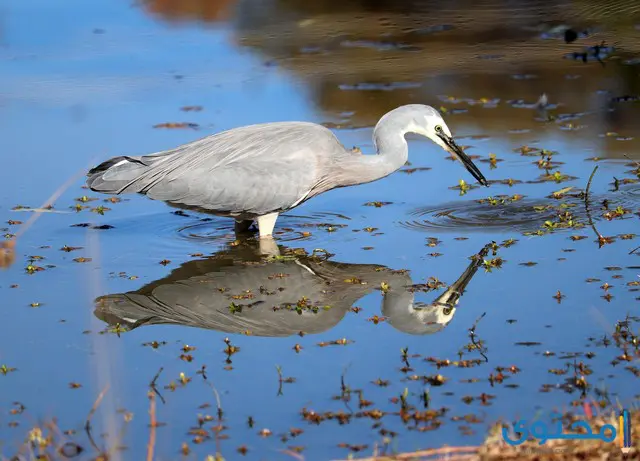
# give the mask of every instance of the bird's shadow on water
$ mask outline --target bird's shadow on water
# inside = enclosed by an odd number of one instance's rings
[[[418,335],[435,333],[447,326],[454,316],[461,295],[481,265],[491,246],[487,245],[470,258],[470,263],[457,280],[449,286],[437,281],[414,285],[407,271],[395,271],[380,265],[333,262],[328,254],[308,254],[280,246],[280,255],[267,257],[261,254],[256,239],[248,239],[216,253],[210,257],[188,261],[162,279],[150,283],[135,291],[105,295],[96,299],[94,315],[108,324],[125,331],[156,324],[170,324],[216,330],[228,333],[243,333],[265,337],[285,337],[301,333],[314,334],[328,331],[339,323],[357,300],[377,289],[382,293],[381,314],[394,328],[404,333]],[[428,304],[416,301],[416,295],[443,289],[442,293]]]

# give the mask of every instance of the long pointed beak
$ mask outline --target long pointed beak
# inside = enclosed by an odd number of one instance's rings
[[[456,144],[453,138],[443,133],[437,135],[443,140],[449,151],[463,164],[463,165],[472,176],[482,185],[488,187],[489,185],[486,179],[475,164],[472,161],[467,154],[463,151],[461,147]]]
[[[455,307],[466,288],[478,270],[482,265],[484,258],[488,253],[491,246],[490,244],[484,246],[481,251],[472,257],[472,261],[459,278],[446,289],[444,293],[436,298],[433,304],[437,304],[446,305],[450,307]]]

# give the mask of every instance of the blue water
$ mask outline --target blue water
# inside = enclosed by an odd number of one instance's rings
[[[613,60],[606,65],[531,60],[539,79],[516,79],[498,64],[487,77],[455,67],[454,76],[398,69],[397,78],[391,78],[388,64],[379,76],[346,69],[342,49],[327,48],[315,61],[304,54],[277,54],[279,37],[265,33],[263,48],[242,46],[248,23],[260,35],[260,19],[174,22],[127,2],[11,1],[0,7],[0,153],[0,220],[26,221],[31,213],[11,210],[16,205],[39,207],[66,179],[110,156],[160,151],[237,125],[283,120],[346,123],[335,132],[344,144],[372,153],[371,129],[385,110],[410,101],[470,110],[444,118],[470,154],[503,159],[494,170],[485,161],[477,164],[490,180],[515,178],[523,184],[473,189],[463,196],[453,188],[461,178],[473,185],[472,178],[428,140],[410,137],[410,166],[432,168],[410,174],[398,172],[376,183],[324,193],[279,219],[283,247],[328,250],[336,263],[376,265],[409,270],[412,283],[425,283],[430,276],[452,284],[486,243],[517,239],[515,245],[498,249],[502,268],[480,269],[469,284],[450,323],[437,334],[411,335],[385,321],[376,325],[366,319],[381,315],[382,294],[373,288],[354,304],[361,312],[346,311],[342,319],[319,334],[265,337],[176,325],[144,325],[119,335],[93,314],[95,296],[129,292],[163,279],[186,262],[221,253],[234,240],[232,223],[219,217],[203,224],[201,215],[178,216],[164,204],[133,195],[116,204],[84,189],[79,179],[56,202],[55,209],[66,213],[46,213],[18,240],[16,262],[0,273],[0,365],[18,369],[0,377],[0,455],[12,456],[33,426],[55,417],[61,430],[76,430],[75,440],[95,455],[82,431],[88,412],[105,385],[110,386],[92,421],[98,448],[113,447],[122,429],[123,450],[111,454],[122,459],[140,459],[147,454],[149,383],[162,367],[157,386],[166,403],[157,400],[158,438],[155,447],[156,459],[177,459],[184,441],[197,460],[219,451],[225,459],[239,459],[238,447],[247,446],[247,459],[289,459],[282,449],[304,445],[304,459],[343,459],[350,452],[338,444],[367,445],[358,455],[369,455],[386,443],[380,429],[397,432],[388,449],[408,451],[443,445],[478,445],[497,419],[531,418],[538,409],[567,408],[581,393],[541,392],[542,384],[562,384],[574,371],[558,377],[547,370],[575,362],[562,354],[594,352],[596,356],[576,358],[592,367],[587,396],[602,388],[624,403],[637,394],[637,377],[624,366],[638,366],[638,350],[628,350],[634,361],[613,366],[610,362],[623,353],[617,346],[599,347],[588,340],[613,334],[616,323],[631,315],[631,329],[638,331],[638,292],[626,284],[638,280],[637,237],[598,247],[592,228],[558,230],[540,237],[522,235],[544,224],[531,209],[515,211],[497,225],[485,217],[511,207],[484,207],[481,218],[470,213],[479,198],[518,193],[540,204],[559,202],[545,197],[567,185],[582,191],[595,164],[587,158],[602,157],[591,187],[596,226],[605,237],[638,232],[639,187],[631,183],[611,192],[613,178],[637,178],[623,153],[637,159],[639,103],[620,104],[610,113],[602,102],[605,89],[611,97],[631,94],[638,69]],[[421,394],[428,389],[431,409],[449,408],[438,430],[420,431],[401,421],[394,399],[408,388],[408,403],[422,410]],[[561,123],[536,121],[535,110],[510,107],[506,100],[522,98],[534,103],[544,91],[558,107],[552,114],[589,113],[571,122],[586,128],[563,131]],[[538,159],[512,151],[525,143],[558,152],[559,170],[577,180],[528,184],[545,172],[530,163]],[[486,362],[478,351],[465,352],[463,359],[483,359],[478,367],[437,369],[423,358],[458,360],[473,324],[485,312],[475,331],[486,346]],[[220,396],[226,436],[216,443],[211,430],[216,421],[204,423],[211,439],[193,443],[199,415],[216,415],[216,398],[199,372],[202,366]],[[348,386],[386,414],[380,421],[358,416],[358,395],[353,393],[349,404],[331,398],[341,393],[341,375]],[[419,82],[390,91],[340,90],[338,83],[366,83],[374,80]],[[354,412],[348,425],[329,420],[315,426],[302,418],[301,410]],[[467,98],[501,98],[496,108],[441,102],[439,94]],[[290,18],[256,1],[255,8],[289,34]],[[84,194],[99,199],[85,205],[111,207],[104,215],[68,209]],[[630,209],[623,219],[602,220],[601,199]],[[466,436],[452,417],[475,413],[482,421]],[[492,387],[487,379],[496,366],[522,370]],[[410,375],[438,375],[448,378],[442,387],[407,379]],[[153,129],[164,122],[197,122],[199,129]],[[489,406],[463,403],[462,396],[496,395]],[[29,275],[24,269],[35,254],[46,270]],[[225,337],[241,349],[226,366]],[[385,50],[348,50],[383,62]],[[184,388],[164,389],[182,373],[192,379]],[[429,57],[425,50],[405,58],[400,50],[394,55],[404,63]],[[192,363],[179,359],[184,344],[195,346]],[[408,348],[412,371],[402,372],[402,348]],[[416,301],[429,303],[442,292],[416,293]],[[80,223],[115,226],[104,231],[70,226]],[[296,381],[279,387],[277,368]],[[323,347],[316,344],[343,338],[354,343]],[[280,440],[292,427],[305,430],[299,437]],[[612,284],[610,302],[602,298],[604,282]],[[15,401],[27,407],[21,415],[10,414]],[[202,105],[202,112],[183,112],[181,106]],[[235,15],[246,14],[252,2],[242,2]],[[459,221],[436,214],[452,208]],[[392,202],[379,208],[363,205],[373,201]],[[68,253],[58,250],[64,245],[84,248]],[[386,388],[371,384],[378,378],[390,381]],[[429,236],[442,241],[435,248],[427,246]],[[142,344],[152,341],[167,342],[157,349]],[[333,223],[335,232],[311,225]],[[581,205],[571,210],[587,221]],[[560,304],[553,297],[559,289],[565,296]],[[273,434],[264,438],[257,433],[267,427]],[[72,260],[80,256],[93,259],[82,264]],[[19,226],[0,224],[13,234]],[[587,239],[572,241],[570,235],[587,235]],[[527,348],[515,342],[541,342]],[[307,11],[291,18],[313,18]],[[312,233],[296,240],[296,231]]]

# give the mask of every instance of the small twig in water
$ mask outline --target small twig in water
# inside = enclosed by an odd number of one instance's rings
[[[346,384],[345,377],[347,371],[350,365],[346,365],[348,366],[345,366],[341,375],[340,380],[341,393],[344,397],[344,395],[350,393],[350,389],[349,388]]]
[[[486,315],[486,312],[485,312],[477,319],[476,320],[473,325],[470,329],[471,332],[474,333],[477,326],[478,325],[480,320]]]
[[[632,162],[634,162],[640,169],[640,162],[636,161],[638,160],[631,159],[626,153],[624,154],[623,154],[626,158]]]
[[[107,392],[109,388],[109,384],[108,383],[100,394],[99,394],[90,411],[85,422],[85,426],[84,427],[90,442],[92,446],[98,453],[104,452],[98,448],[92,436],[91,431],[91,420],[96,411]]]
[[[353,409],[350,407],[349,403],[351,399],[351,394],[353,390],[352,390],[350,386],[346,384],[346,379],[345,379],[347,371],[350,367],[351,363],[348,363],[343,369],[340,379],[340,386],[341,392],[340,397],[345,406],[349,413],[353,413]]]
[[[589,178],[585,192],[585,203],[588,204],[589,193],[591,184],[594,176],[598,168],[598,166],[596,165],[593,170]]]
[[[159,392],[156,386],[157,380],[162,372],[163,371],[163,367],[161,367],[152,380],[149,385],[149,386],[158,396],[161,400],[163,404],[167,404],[166,403],[163,397]]]
[[[479,344],[475,341],[476,336],[475,331],[477,326],[479,322],[486,314],[486,312],[484,312],[474,323],[472,327],[469,330],[470,339],[472,343],[478,350],[487,363],[488,359],[486,355],[485,356],[486,347],[484,348]]]
[[[606,244],[611,242],[611,239],[603,236],[597,229],[593,221],[589,207],[589,194],[591,183],[596,172],[598,168],[597,164],[593,170],[589,178],[585,192],[584,203],[585,201],[585,210],[587,215],[588,221],[591,227],[598,237],[599,249]]]
[[[283,386],[283,380],[282,371],[280,366],[276,366],[276,368],[278,375],[278,379],[279,385],[277,395],[278,396],[284,395],[283,394],[282,390]]]
[[[220,440],[219,433],[221,431],[217,430],[222,427],[223,411],[219,394],[215,387],[208,379],[205,372],[205,367],[203,366],[201,370],[204,381],[210,386],[213,392],[216,399],[217,408],[218,426],[214,430],[214,437],[216,448],[216,456],[218,456],[221,452]]]
[[[210,386],[214,394],[216,400],[218,421],[222,421],[223,411],[219,394],[217,390],[213,384],[206,378],[204,378],[209,386]]]

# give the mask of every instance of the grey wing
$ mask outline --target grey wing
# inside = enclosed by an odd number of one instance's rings
[[[140,157],[140,161],[149,166],[142,174],[133,180],[124,188],[133,187],[135,191],[147,194],[151,198],[233,215],[251,214],[260,215],[291,208],[301,202],[323,178],[330,169],[335,154],[344,152],[344,148],[329,130],[319,125],[299,122],[284,122],[242,127],[217,134],[180,147],[173,151]]]
[[[95,315],[105,321],[134,326],[164,323],[198,327],[233,333],[250,331],[252,335],[278,337],[290,336],[301,331],[311,334],[325,331],[337,324],[345,315],[348,305],[336,305],[326,310],[326,285],[306,268],[293,262],[279,262],[248,266],[238,265],[216,268],[215,259],[204,263],[212,271],[184,279],[157,281],[158,285],[133,292],[108,295],[96,299]],[[308,298],[309,308],[300,312],[293,308],[304,297]],[[249,291],[255,296],[250,299],[235,299],[231,297]],[[288,277],[272,277],[279,273],[286,273]],[[183,267],[194,266],[192,260]],[[237,310],[230,308],[232,301]],[[311,306],[319,307],[315,313]]]

